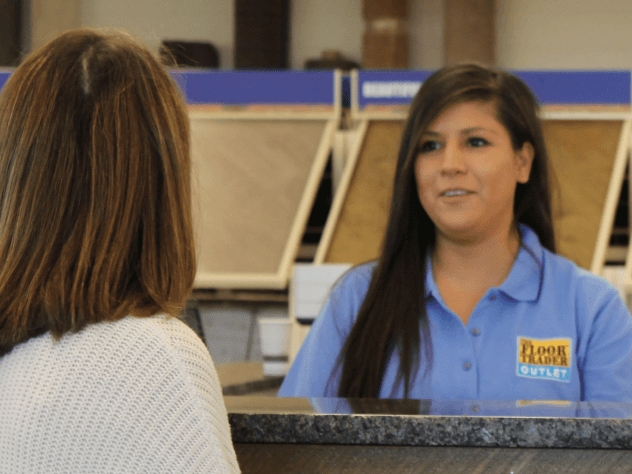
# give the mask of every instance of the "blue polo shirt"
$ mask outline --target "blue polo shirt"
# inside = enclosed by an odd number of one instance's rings
[[[413,374],[409,397],[419,399],[512,400],[632,401],[632,318],[616,290],[605,280],[578,267],[570,261],[543,248],[536,234],[526,226],[521,226],[522,245],[510,274],[500,286],[490,288],[476,306],[466,325],[445,304],[435,283],[429,258],[426,273],[426,305],[431,335],[433,359],[429,371],[421,351],[417,372]],[[336,285],[302,346],[279,391],[279,396],[321,397],[336,396],[341,369],[337,359],[366,294],[376,263],[369,263],[350,270]],[[404,398],[403,381],[397,380],[398,354],[394,351],[387,365],[379,398]]]

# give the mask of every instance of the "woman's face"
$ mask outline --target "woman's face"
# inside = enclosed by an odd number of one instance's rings
[[[467,241],[510,231],[513,220],[513,204],[517,183],[528,182],[534,152],[531,143],[525,143],[520,150],[513,150],[510,135],[503,125],[497,120],[493,103],[467,102],[448,107],[431,123],[421,139],[415,165],[415,172],[418,192],[421,204],[435,225],[438,238],[444,237],[455,241]]]

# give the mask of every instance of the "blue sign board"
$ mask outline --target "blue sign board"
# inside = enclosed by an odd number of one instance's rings
[[[630,105],[631,99],[631,76],[630,71],[511,71],[526,83],[533,91],[541,104],[609,105]]]
[[[406,105],[410,103],[424,80],[429,77],[432,71],[414,71],[358,71],[358,104],[361,109],[369,105],[382,106]]]
[[[631,105],[631,71],[512,71],[530,87],[542,105]],[[358,71],[358,104],[361,110],[368,106],[396,106],[409,104],[423,81],[430,75],[433,71]]]
[[[202,105],[206,104],[243,106],[250,105],[307,105],[330,106],[334,104],[335,94],[334,73],[330,71],[204,71],[172,70],[171,74],[182,90],[188,104]],[[0,72],[0,89],[4,84],[12,72]]]
[[[214,104],[244,106],[249,105],[333,105],[335,96],[334,71],[195,71],[173,70],[171,74],[183,91],[188,104],[197,105]]]
[[[12,72],[6,71],[0,71],[0,89],[2,89],[2,88],[8,79],[11,73]]]
[[[185,94],[187,103],[197,105],[207,104],[244,106],[253,105],[311,105],[324,106],[333,104],[335,95],[334,75],[332,71],[216,71],[171,70],[171,74]],[[630,105],[632,101],[631,92],[631,71],[512,71],[533,90],[540,103],[547,105]],[[430,75],[433,71],[358,71],[358,104],[361,109],[370,106],[405,106],[409,104],[424,80]],[[0,89],[4,84],[12,71],[0,71]],[[349,84],[343,79],[343,90]]]

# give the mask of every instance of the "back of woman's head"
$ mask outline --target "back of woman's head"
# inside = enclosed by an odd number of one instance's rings
[[[498,121],[505,127],[511,137],[513,148],[518,151],[526,141],[534,147],[534,158],[529,181],[525,184],[518,184],[514,204],[514,213],[517,223],[525,223],[534,229],[545,247],[554,250],[549,183],[549,164],[541,124],[538,115],[539,108],[536,98],[526,84],[515,75],[503,71],[472,64],[464,64],[440,69],[430,76],[423,84],[412,104],[402,139],[397,168],[392,214],[401,206],[403,199],[423,214],[426,214],[418,203],[418,196],[414,175],[414,163],[418,153],[418,146],[422,136],[433,120],[449,107],[466,102],[490,103],[494,105]],[[434,232],[433,225],[425,225],[426,237],[431,242]],[[428,216],[422,214],[421,221],[430,224]],[[391,220],[391,224],[399,226]]]
[[[50,330],[55,337],[82,329],[86,324],[119,319],[127,315],[148,316],[159,312],[178,313],[190,291],[196,269],[190,206],[189,123],[181,96],[169,74],[143,45],[125,34],[76,29],[61,36],[26,58],[10,77],[0,96],[0,262],[0,355],[29,338]]]

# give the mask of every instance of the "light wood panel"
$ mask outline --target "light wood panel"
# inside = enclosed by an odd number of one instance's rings
[[[552,120],[543,122],[544,133],[553,173],[552,187],[553,195],[553,215],[556,238],[557,252],[583,267],[590,269],[613,166],[622,125],[622,121],[600,121]]]
[[[403,130],[403,121],[386,121],[372,121],[369,125],[355,167],[337,223],[324,260],[328,263],[348,263],[357,264],[377,258],[386,226],[400,141]]]
[[[198,275],[219,277],[223,274],[268,275],[278,272],[317,153],[326,124],[323,120],[302,120],[298,121],[280,120],[222,120],[202,118],[191,118],[193,208],[198,258]]]

